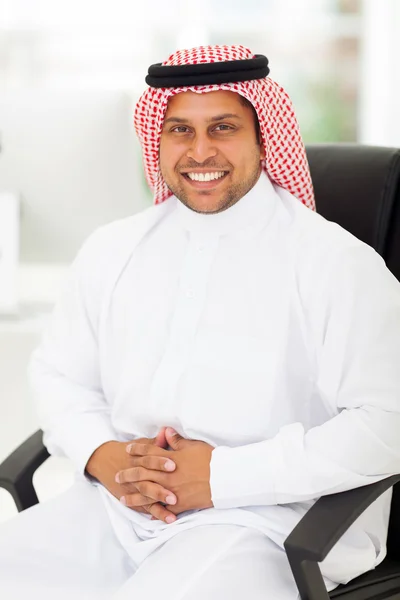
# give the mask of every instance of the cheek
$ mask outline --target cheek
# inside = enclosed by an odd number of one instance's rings
[[[243,172],[254,169],[255,165],[260,159],[260,147],[255,144],[253,140],[250,141],[246,135],[246,138],[238,137],[236,141],[232,141],[228,144],[224,144],[220,145],[220,152],[235,168],[235,170]]]
[[[162,173],[173,173],[176,167],[179,162],[182,155],[182,151],[174,144],[171,144],[167,142],[160,142],[160,166]]]
[[[258,156],[254,150],[255,149],[250,147],[245,150],[243,146],[236,149],[236,152],[232,153],[231,155],[226,157],[234,167],[235,173],[242,175],[248,173],[246,172],[252,171],[256,168],[258,160]]]
[[[166,143],[164,143],[161,137],[159,149],[159,164],[162,171],[164,171],[165,170],[167,166],[166,161],[166,157],[168,156],[168,152],[166,147]]]
[[[258,169],[260,166],[262,158],[261,147],[253,143],[248,145],[245,152],[243,152],[243,147],[241,150],[241,158],[240,156],[241,164],[242,170],[250,174],[252,172]]]

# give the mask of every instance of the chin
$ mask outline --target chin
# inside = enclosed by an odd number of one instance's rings
[[[187,207],[197,213],[210,214],[221,212],[236,202],[230,200],[228,194],[221,191],[211,190],[200,190],[195,192],[191,189],[187,189],[182,186],[173,188],[169,186],[170,191]]]
[[[230,207],[229,205],[223,204],[211,204],[198,203],[194,202],[186,204],[189,208],[196,212],[204,214],[212,214],[221,212]]]

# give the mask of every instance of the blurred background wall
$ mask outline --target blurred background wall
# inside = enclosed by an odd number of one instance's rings
[[[398,0],[246,0],[203,0],[200,5],[182,0],[154,0],[150,5],[123,0],[0,0],[0,92],[12,89],[125,89],[135,98],[144,88],[143,76],[148,65],[161,60],[177,48],[209,43],[241,43],[260,53],[265,53],[270,59],[271,75],[287,88],[295,103],[305,139],[309,141],[355,140],[376,141],[368,121],[379,114],[372,114],[378,94],[373,85],[380,88],[379,103],[380,113],[394,107],[390,102],[391,92],[398,92],[399,76],[395,57],[399,55],[399,27],[400,9]],[[399,133],[398,124],[395,133],[386,131],[388,138]]]
[[[204,0],[199,4],[182,0],[154,0],[150,3],[118,0],[0,0],[0,461],[38,427],[26,380],[26,365],[32,350],[37,344],[68,267],[84,239],[102,223],[134,213],[150,205],[151,198],[142,174],[140,149],[134,133],[132,115],[135,102],[145,88],[144,77],[150,64],[160,62],[179,47],[191,47],[203,44],[241,44],[270,58],[270,76],[284,87],[294,102],[304,142],[354,142],[394,146],[400,146],[399,98],[400,94],[400,2],[396,0]],[[40,495],[47,498],[67,484],[71,465],[53,458],[41,476]],[[4,492],[0,492],[0,520],[10,517],[14,510]]]

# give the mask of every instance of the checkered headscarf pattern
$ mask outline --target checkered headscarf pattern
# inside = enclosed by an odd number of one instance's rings
[[[171,88],[148,88],[140,98],[135,108],[134,123],[143,151],[144,166],[146,178],[154,194],[155,204],[160,203],[170,197],[171,193],[162,177],[159,166],[159,148],[162,126],[169,98],[176,94],[189,90],[199,94],[220,90],[236,92],[251,102],[257,113],[260,125],[262,140],[266,153],[262,166],[272,181],[289,191],[308,207],[315,211],[315,203],[312,183],[304,146],[301,137],[298,124],[290,98],[282,88],[269,77],[258,80],[252,80],[244,82]],[[180,50],[171,55],[163,64],[169,66],[237,60],[254,58],[253,52],[242,46],[227,46],[202,46],[187,50]]]

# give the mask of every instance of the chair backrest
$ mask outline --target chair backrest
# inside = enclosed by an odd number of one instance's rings
[[[315,192],[317,211],[330,221],[336,222],[360,239],[373,247],[384,258],[389,269],[400,280],[400,149],[346,144],[315,144],[306,147]]]
[[[387,266],[400,282],[400,149],[366,146],[355,144],[316,144],[306,146],[307,155],[314,187],[317,211],[329,220],[337,223],[357,237],[371,246],[384,258]],[[388,557],[400,561],[400,482],[394,486],[390,517],[388,543]]]

